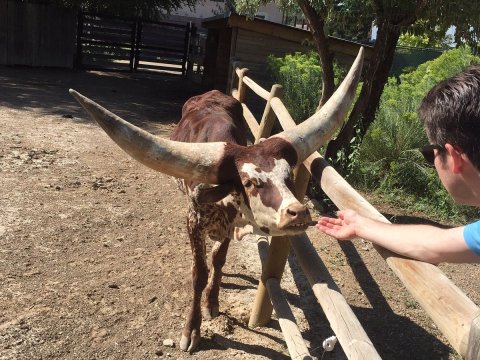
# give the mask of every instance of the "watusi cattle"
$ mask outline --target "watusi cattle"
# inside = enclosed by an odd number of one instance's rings
[[[181,350],[192,351],[199,345],[202,315],[207,318],[216,317],[219,312],[218,296],[222,273],[230,240],[241,235],[244,227],[251,227],[255,232],[272,236],[293,235],[305,231],[312,220],[308,209],[295,198],[292,170],[327,141],[342,122],[353,100],[363,64],[363,49],[361,49],[347,76],[327,103],[316,113],[296,127],[274,135],[255,145],[247,146],[247,127],[240,103],[232,97],[215,90],[190,98],[183,106],[182,117],[169,139],[157,137],[127,122],[74,90],[69,91],[89,114],[121,148],[144,165],[179,179],[188,199],[187,227],[193,256],[192,274],[193,290],[192,304],[187,316],[180,342]],[[209,273],[205,246],[207,237],[214,241]]]

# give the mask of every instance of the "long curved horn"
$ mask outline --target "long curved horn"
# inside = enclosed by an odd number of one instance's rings
[[[220,160],[223,156],[226,143],[221,142],[205,143],[187,143],[169,140],[155,136],[136,126],[126,121],[70,88],[70,93],[82,106],[87,112],[119,146],[136,160],[153,169],[175,177],[213,184],[218,184],[218,167]]]
[[[298,160],[297,165],[301,163],[329,139],[340,125],[343,121],[354,98],[358,82],[362,71],[364,53],[364,49],[362,46],[347,75],[339,87],[321,109],[306,120],[295,127],[273,136],[283,138],[292,144],[296,151],[298,156]]]

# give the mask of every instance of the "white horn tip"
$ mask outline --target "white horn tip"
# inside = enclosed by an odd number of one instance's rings
[[[93,101],[81,94],[75,90],[70,88],[69,91],[70,94],[83,106],[84,106],[89,103],[93,103]]]
[[[69,91],[70,94],[78,101],[84,97],[79,93],[73,89],[70,88]]]

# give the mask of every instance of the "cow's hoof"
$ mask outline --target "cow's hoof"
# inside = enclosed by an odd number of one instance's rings
[[[198,331],[194,329],[191,333],[190,337],[186,336],[183,333],[180,342],[180,349],[187,352],[192,352],[198,347],[200,340],[200,335]]]
[[[208,306],[202,307],[202,315],[204,319],[209,320],[210,320],[218,316],[219,314],[219,307],[217,304],[216,306],[206,307]]]

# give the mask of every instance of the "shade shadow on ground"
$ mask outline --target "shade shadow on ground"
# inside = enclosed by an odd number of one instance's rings
[[[180,120],[182,104],[189,98],[202,92],[201,88],[190,81],[181,77],[139,73],[123,73],[92,71],[83,71],[21,68],[17,67],[0,67],[0,105],[15,109],[36,109],[40,114],[57,115],[64,121],[72,121],[86,123],[94,123],[67,91],[72,88],[95,101],[104,107],[131,122],[151,132],[155,131],[154,123],[172,123]],[[150,103],[144,100],[151,99]]]
[[[368,299],[372,308],[351,306],[354,313],[366,332],[382,359],[427,359],[448,358],[451,350],[434,336],[416,324],[407,317],[395,313],[386,300],[380,289],[351,242],[342,242],[341,245],[356,278],[362,290]],[[333,355],[323,354],[322,341],[335,333],[330,329],[329,323],[315,297],[311,288],[300,267],[294,254],[290,254],[288,259],[294,280],[299,291],[299,295],[288,293],[287,298],[292,305],[302,308],[308,307],[308,311],[303,311],[310,329],[304,335],[305,339],[311,341],[311,355],[316,356],[324,356],[325,359],[345,356],[339,346],[336,350],[337,354],[333,357],[328,357]]]

